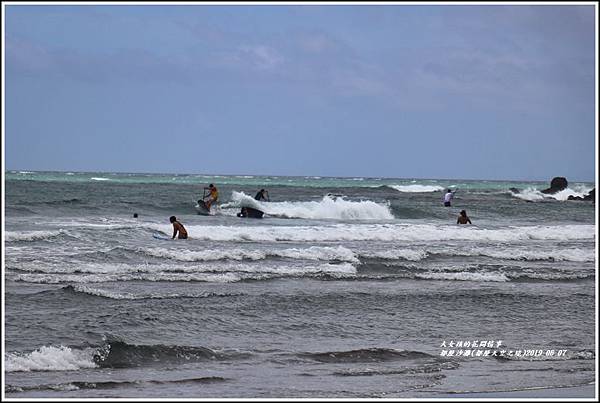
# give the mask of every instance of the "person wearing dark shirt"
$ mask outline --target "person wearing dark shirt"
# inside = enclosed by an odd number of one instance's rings
[[[256,200],[260,201],[262,200],[269,201],[269,197],[268,193],[269,192],[264,189],[262,189],[256,194],[255,199]]]

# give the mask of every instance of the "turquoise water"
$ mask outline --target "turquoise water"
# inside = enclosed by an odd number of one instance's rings
[[[219,183],[224,185],[273,186],[320,187],[373,187],[393,185],[415,185],[436,186],[467,189],[472,190],[506,190],[510,188],[524,189],[530,187],[542,188],[549,185],[550,178],[547,182],[533,181],[509,181],[454,179],[383,178],[363,177],[330,177],[308,176],[276,176],[242,175],[181,174],[131,173],[97,172],[66,172],[22,171],[11,170],[5,172],[5,179],[10,180],[24,180],[72,182],[109,181],[115,183],[146,183],[179,184],[201,184],[209,182]],[[579,184],[593,186],[591,182],[573,182]]]

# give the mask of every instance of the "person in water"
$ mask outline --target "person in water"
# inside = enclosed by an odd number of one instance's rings
[[[453,199],[454,193],[450,190],[452,189],[448,189],[446,195],[445,193],[443,200],[445,208],[446,207],[451,207],[451,200]]]
[[[460,214],[457,220],[457,224],[473,224],[467,215],[465,210],[461,210],[460,213]]]
[[[187,239],[188,235],[186,230],[182,224],[178,221],[177,220],[175,216],[170,216],[170,221],[173,225],[174,230],[173,234],[172,239],[175,239],[176,236],[179,232],[178,239]]]
[[[209,192],[210,192],[205,201],[206,209],[210,210],[212,204],[217,202],[219,196],[217,188],[212,184],[210,184],[208,188],[204,188],[205,190],[209,190]]]
[[[269,196],[268,191],[264,190],[266,189],[262,189],[256,194],[255,199],[256,200],[260,201],[262,200],[269,201]],[[265,195],[266,193],[266,197]]]

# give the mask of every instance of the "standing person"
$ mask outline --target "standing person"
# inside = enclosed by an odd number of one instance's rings
[[[204,188],[205,190],[207,189],[209,190],[209,194],[206,198],[205,203],[207,209],[210,210],[211,205],[216,202],[218,201],[219,194],[217,188],[212,184],[210,184],[208,188]]]
[[[178,239],[187,239],[188,235],[186,230],[183,225],[179,222],[177,220],[175,216],[170,216],[170,221],[173,225],[174,230],[172,238],[173,240],[179,232]]]
[[[451,200],[453,199],[454,193],[450,190],[452,189],[448,189],[446,195],[445,193],[443,200],[445,208],[446,207],[451,207]]]
[[[472,224],[472,222],[471,221],[467,215],[465,210],[461,210],[460,214],[457,220],[457,224]]]
[[[260,201],[262,200],[269,201],[269,196],[268,191],[264,190],[266,189],[262,189],[256,194],[255,199],[256,200]],[[266,197],[265,195],[266,193]]]

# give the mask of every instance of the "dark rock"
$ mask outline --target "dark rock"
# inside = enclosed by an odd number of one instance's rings
[[[512,193],[516,193],[515,194],[520,192],[521,191],[517,188],[511,187],[509,189]]]
[[[583,197],[577,196],[572,196],[572,195],[568,197],[568,200],[575,201],[590,201],[595,202],[595,188],[588,193],[588,194]]]
[[[584,200],[591,201],[595,201],[595,188],[589,192],[587,196],[584,197]]]
[[[568,187],[568,182],[566,178],[562,177],[556,177],[551,180],[550,188],[540,191],[545,194],[553,194],[563,190]]]

